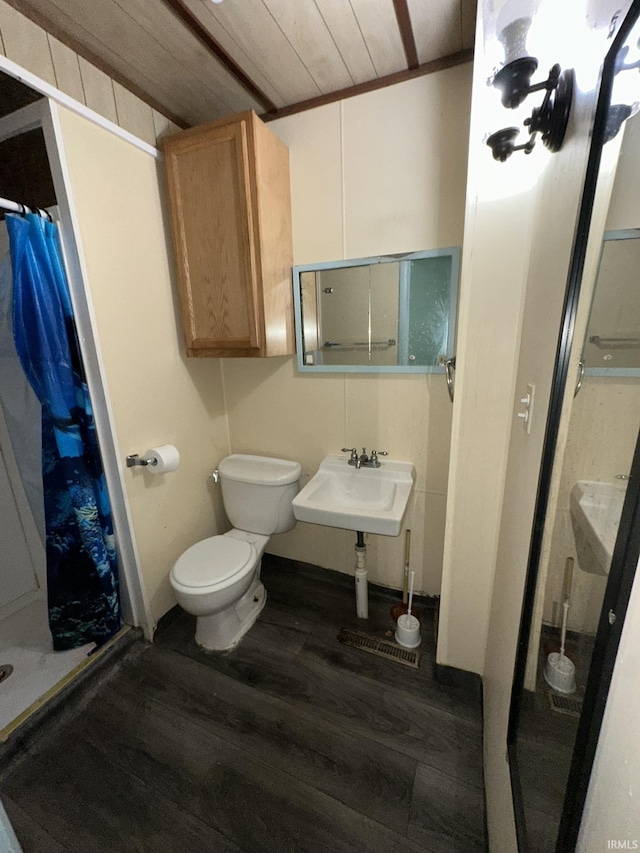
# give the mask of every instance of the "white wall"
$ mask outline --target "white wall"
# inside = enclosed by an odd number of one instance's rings
[[[172,564],[184,549],[199,539],[225,531],[227,523],[218,493],[208,476],[230,448],[219,360],[185,359],[168,231],[162,212],[167,210],[159,160],[68,110],[60,109],[60,122],[70,178],[69,191],[78,216],[80,249],[85,261],[89,293],[95,312],[97,337],[103,360],[105,381],[112,408],[119,455],[146,590],[156,620],[175,604],[168,577]],[[141,468],[124,469],[124,456],[164,443],[174,444],[181,453],[180,467],[175,473],[154,476]]]
[[[465,251],[462,286],[472,280],[474,298],[466,305],[459,352],[464,341],[463,372],[459,374],[460,400],[454,411],[453,444],[438,661],[484,674],[484,750],[489,838],[492,853],[511,853],[516,847],[510,779],[506,755],[506,733],[524,583],[555,352],[588,151],[595,101],[594,86],[600,59],[605,54],[607,19],[601,7],[599,51],[594,38],[582,62],[577,50],[588,35],[584,11],[577,3],[565,8],[562,29],[573,37],[557,46],[556,61],[577,68],[577,86],[568,133],[562,151],[539,161],[545,170],[535,176],[532,171],[541,151],[535,150],[525,165],[515,157],[505,164],[482,164],[478,141],[493,118],[485,81],[491,70],[491,35],[493,4],[483,2],[477,30]],[[516,416],[529,381],[536,385],[535,412],[529,435]],[[529,170],[530,191],[518,190],[519,169]],[[541,4],[540,14],[558,15],[557,3]],[[498,314],[491,319],[482,303],[486,300]],[[498,195],[500,177],[507,184]],[[513,218],[519,217],[519,228],[513,229]],[[502,110],[502,125],[508,123]]]
[[[505,116],[496,93],[485,85],[492,66],[484,56],[483,14],[478,14],[477,25],[461,282],[452,437],[452,452],[449,476],[441,605],[438,640],[438,663],[482,674],[503,488],[518,338],[537,174],[549,158],[544,151],[537,150],[529,158],[515,155],[505,164],[494,161],[489,148],[481,143],[488,132],[504,125]]]
[[[558,483],[555,522],[549,549],[549,570],[541,573],[540,583],[546,583],[542,620],[558,624],[556,618],[561,591],[563,570],[566,557],[577,557],[569,510],[569,494],[577,479],[614,482],[615,473],[628,474],[640,424],[640,380],[634,378],[600,377],[586,376],[580,392],[573,402],[567,430],[566,447],[557,454],[561,472]],[[607,231],[640,228],[640,197],[633,191],[640,155],[640,121],[635,118],[626,123],[605,226]],[[574,574],[569,624],[570,629],[595,634],[607,578],[580,571],[577,561]],[[591,296],[588,281],[583,283],[583,298],[587,304],[581,313],[586,317]],[[576,330],[577,349],[583,336],[584,320]],[[606,281],[598,280],[598,292],[606,298]],[[531,660],[532,673],[536,664]],[[551,507],[549,517],[555,512]]]
[[[616,177],[613,188],[611,205],[607,215],[606,230],[621,230],[640,227],[640,200],[637,189],[638,162],[640,158],[640,115],[636,115],[625,124],[624,135]]]
[[[576,112],[575,134],[550,163],[541,179],[535,211],[535,219],[522,322],[506,475],[487,638],[483,685],[484,699],[484,751],[488,825],[493,851],[512,851],[511,785],[505,751],[512,685],[526,573],[555,357],[566,284],[590,140],[588,132],[593,115],[594,100],[585,98],[582,114]],[[535,406],[529,435],[516,417],[529,382],[535,383]],[[562,180],[563,194],[558,198],[557,185]],[[605,221],[601,218],[600,235]]]
[[[640,380],[632,378],[585,377],[582,389],[576,398],[571,416],[567,446],[563,462],[558,505],[556,513],[542,621],[558,625],[561,618],[561,599],[564,564],[567,556],[575,558],[571,602],[568,624],[570,629],[589,634],[596,633],[607,577],[589,573],[581,568],[576,549],[569,508],[570,491],[579,479],[615,483],[615,474],[628,475],[640,425]]]
[[[478,15],[477,26],[459,324],[458,331],[457,398],[454,404],[438,652],[438,663],[483,673],[492,594],[515,384],[515,369],[519,348],[529,249],[535,245],[532,230],[539,178],[553,156],[538,147],[529,158],[516,154],[505,164],[496,163],[481,143],[489,132],[514,120],[500,105],[498,95],[485,82],[503,56],[492,30],[485,33],[482,14]],[[592,35],[607,29],[616,5],[608,0],[589,0],[563,5],[560,15],[554,3],[541,3],[537,14],[546,38],[537,42],[541,69],[561,57],[565,66],[583,67],[578,87],[588,96],[598,70],[598,39]],[[559,169],[548,195],[563,203],[565,193],[558,194],[557,187],[571,179],[572,158],[560,157],[569,164],[566,170]],[[483,6],[491,28],[502,4],[488,3]],[[572,241],[574,216],[560,222]],[[530,483],[521,477],[522,490],[536,489],[537,477],[535,473]],[[560,34],[570,30],[577,35],[568,41]],[[550,243],[552,258],[556,239],[552,233]],[[575,128],[575,103],[571,122]]]
[[[637,734],[640,729],[640,585],[640,570],[637,570],[623,629],[596,754],[577,847],[578,853],[597,853],[608,848],[609,842],[627,842],[629,849],[640,849],[640,741]],[[607,224],[607,231],[640,227],[640,200],[637,177],[640,154],[640,122],[636,117],[627,124]],[[620,387],[620,383],[610,380],[602,380],[612,385],[611,395],[618,389],[619,405],[628,407],[630,395],[635,394],[635,389]],[[635,417],[636,434],[640,418]],[[635,848],[629,842],[636,842]]]
[[[462,237],[471,67],[464,65],[270,123],[270,127],[290,148],[295,264],[461,245]],[[222,366],[233,451],[260,452],[300,460],[306,476],[313,474],[324,456],[348,445],[388,451],[392,457],[413,461],[417,470],[416,487],[405,526],[412,528],[411,566],[416,572],[416,588],[437,595],[440,585],[451,411],[443,376],[329,374],[308,376],[297,374],[293,357],[258,361],[226,358]],[[292,532],[272,538],[269,551],[351,574],[355,533],[300,523]],[[398,588],[402,585],[404,534],[396,538],[367,535],[369,576],[372,581]]]

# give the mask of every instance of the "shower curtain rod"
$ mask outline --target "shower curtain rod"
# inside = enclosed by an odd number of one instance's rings
[[[29,206],[0,197],[0,209],[16,213],[23,215],[27,213],[32,213],[52,221],[51,215],[45,210],[35,207]]]

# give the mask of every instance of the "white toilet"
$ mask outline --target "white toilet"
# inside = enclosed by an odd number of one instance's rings
[[[192,546],[179,557],[170,572],[170,581],[179,605],[187,612],[197,616],[195,639],[199,645],[210,650],[231,649],[251,627],[265,604],[266,592],[260,580],[261,560],[271,534],[284,532],[296,526],[291,502],[299,490],[301,467],[299,463],[273,458],[253,455],[233,454],[221,460],[218,470],[226,513],[234,528],[227,533],[203,540]]]

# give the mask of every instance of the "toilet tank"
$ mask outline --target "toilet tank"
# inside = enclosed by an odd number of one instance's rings
[[[254,455],[232,454],[221,461],[218,467],[225,511],[235,529],[266,535],[283,532],[292,529],[295,523],[291,502],[299,490],[301,467],[299,463],[275,458]]]

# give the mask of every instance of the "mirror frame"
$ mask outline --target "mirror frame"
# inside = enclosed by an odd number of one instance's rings
[[[530,545],[512,690],[507,739],[507,749],[519,851],[527,851],[526,827],[521,786],[518,772],[517,739],[533,611],[544,530],[563,400],[565,394],[593,206],[599,172],[618,54],[640,15],[640,0],[633,1],[604,60],[583,191],[566,290],[563,317],[556,356]],[[640,554],[640,436],[635,453],[603,604],[576,737],[555,850],[559,853],[575,849],[610,685],[630,594]]]
[[[453,357],[455,348],[461,248],[457,247],[444,248],[406,253],[390,254],[371,257],[300,265],[294,265],[292,269],[295,323],[296,353],[297,371],[307,374],[312,373],[369,373],[412,374],[445,373],[444,363],[440,365],[375,365],[305,364],[302,305],[301,294],[301,273],[363,266],[447,256],[451,257],[450,318],[449,323],[445,359]]]

